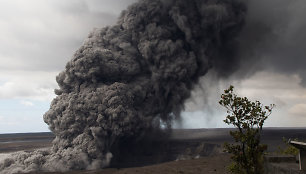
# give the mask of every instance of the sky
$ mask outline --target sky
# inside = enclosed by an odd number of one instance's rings
[[[43,114],[49,109],[51,101],[55,96],[54,89],[58,88],[55,78],[58,73],[64,70],[67,61],[71,59],[74,53],[82,44],[91,30],[114,24],[121,11],[136,0],[40,0],[0,0],[0,31],[1,35],[0,46],[0,133],[35,132],[42,132],[49,131],[47,126],[43,121]],[[185,109],[182,113],[182,122],[175,123],[175,127],[194,128],[204,128],[227,127],[223,122],[227,111],[217,104],[221,94],[230,84],[235,85],[235,90],[239,95],[248,97],[253,100],[258,100],[267,105],[271,103],[277,104],[272,114],[266,122],[265,127],[306,127],[306,72],[304,67],[306,63],[306,22],[304,17],[306,10],[306,1],[300,0],[289,2],[282,0],[255,1],[251,0],[249,4],[249,10],[245,29],[239,39],[242,42],[240,56],[247,56],[251,58],[241,62],[241,67],[237,67],[237,72],[226,79],[217,79],[212,71],[201,79],[199,83],[192,92],[192,97],[185,103]]]

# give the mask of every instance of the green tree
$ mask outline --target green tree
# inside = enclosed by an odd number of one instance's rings
[[[283,148],[282,149],[279,145],[278,148],[278,153],[281,154],[296,156],[298,155],[299,151],[299,149],[298,149],[290,144],[289,145],[289,140],[284,137],[283,136],[282,140],[285,144],[285,147]],[[292,140],[297,141],[299,140],[296,138]]]
[[[262,130],[263,125],[265,121],[271,113],[273,108],[276,105],[272,104],[269,106],[264,106],[258,101],[253,102],[248,100],[248,98],[244,97],[238,97],[233,91],[234,87],[231,85],[228,89],[224,90],[224,94],[221,95],[221,99],[218,103],[223,106],[227,109],[227,115],[224,121],[227,125],[232,125],[238,129],[237,131],[230,131],[230,135],[234,138],[235,142],[234,144],[225,143],[224,147],[226,151],[232,154],[233,163],[229,166],[229,170],[233,173],[246,174],[259,174],[263,173],[263,156],[264,152],[267,148],[268,145],[260,144],[260,138]]]

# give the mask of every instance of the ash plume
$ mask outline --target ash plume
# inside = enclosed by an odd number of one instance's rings
[[[265,1],[249,0],[247,4],[248,12],[245,19],[245,25],[237,39],[240,41],[239,48],[240,66],[235,68],[239,69],[234,78],[242,79],[246,76],[250,76],[259,71],[267,71],[288,75],[297,74],[301,79],[300,83],[304,88],[306,85],[306,74],[305,67],[306,61],[305,57],[306,43],[306,36],[305,32],[306,28],[306,20],[303,19],[306,14],[306,1],[302,0],[289,1],[285,0],[271,0]]]
[[[246,9],[245,4],[238,0],[153,0],[143,0],[130,6],[127,10],[123,11],[116,25],[94,30],[67,64],[66,69],[56,77],[59,87],[55,92],[58,96],[52,101],[50,110],[45,113],[44,120],[56,137],[51,150],[42,150],[29,153],[18,153],[0,163],[0,173],[6,173],[27,172],[40,170],[45,171],[63,171],[72,170],[95,169],[106,167],[112,158],[116,145],[123,139],[140,139],[160,130],[163,124],[169,130],[173,119],[178,119],[186,99],[190,96],[190,92],[201,76],[205,75],[211,68],[218,72],[235,72],[232,65],[238,62],[236,54],[236,38],[243,26]]]

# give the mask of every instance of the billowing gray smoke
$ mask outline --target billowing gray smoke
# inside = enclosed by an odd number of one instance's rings
[[[1,173],[12,173],[18,171],[49,170],[47,171],[79,169],[95,169],[107,166],[112,156],[111,148],[122,139],[128,137],[132,139],[136,137],[140,138],[161,127],[171,128],[172,120],[178,118],[184,102],[190,95],[190,91],[197,82],[200,76],[204,76],[209,69],[232,71],[232,64],[237,62],[236,57],[236,37],[243,25],[246,8],[244,4],[238,0],[144,0],[130,6],[127,10],[123,12],[116,25],[94,30],[74,56],[72,60],[67,63],[65,70],[58,75],[56,79],[60,88],[55,91],[57,96],[52,102],[50,110],[44,115],[44,119],[56,137],[51,151],[36,151],[32,153],[19,153],[0,164]]]

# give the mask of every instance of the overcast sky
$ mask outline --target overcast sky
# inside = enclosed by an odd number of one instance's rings
[[[0,133],[17,132],[35,132],[48,131],[48,127],[43,121],[42,115],[49,109],[51,100],[55,97],[53,90],[57,87],[55,76],[64,69],[66,63],[80,46],[87,35],[92,29],[114,24],[121,11],[135,0],[28,0],[0,0],[0,31],[1,35],[0,46]],[[290,5],[278,4],[274,11],[264,7],[263,2],[250,4],[253,7],[249,16],[255,23],[247,23],[248,30],[243,33],[247,37],[258,31],[271,33],[260,42],[244,43],[250,45],[243,50],[251,50],[255,48],[256,56],[267,57],[271,63],[265,66],[251,66],[257,69],[249,72],[246,76],[235,78],[242,73],[244,68],[230,79],[216,81],[213,72],[202,78],[200,84],[193,93],[193,97],[186,103],[186,111],[182,113],[183,122],[180,126],[188,128],[213,127],[227,127],[222,121],[225,116],[225,111],[217,104],[222,90],[226,88],[231,84],[235,85],[239,94],[261,101],[265,104],[275,103],[277,106],[270,118],[266,121],[266,126],[288,126],[293,127],[306,125],[306,90],[304,81],[305,73],[304,67],[306,62],[305,44],[306,34],[305,22],[306,1],[296,1]],[[258,26],[263,26],[256,23],[263,23],[268,26],[266,30],[249,29]],[[271,0],[270,7],[277,1]]]

